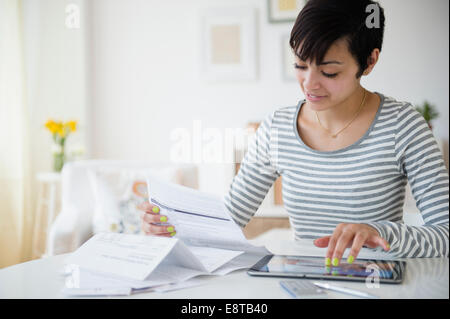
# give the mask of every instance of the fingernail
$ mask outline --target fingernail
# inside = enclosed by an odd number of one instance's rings
[[[170,233],[170,236],[173,237],[176,233],[177,232],[174,232]]]
[[[152,208],[152,211],[155,213],[159,213],[160,210],[159,207],[155,206]]]
[[[348,265],[349,264],[352,264],[354,260],[354,256],[350,255],[347,260]]]
[[[391,245],[387,244],[387,249],[390,250],[390,246]]]
[[[165,216],[161,216],[160,219],[161,222],[167,222],[167,217]]]
[[[173,226],[169,226],[168,228],[167,226],[167,232],[171,232],[170,233],[174,232],[174,227]]]
[[[326,266],[330,266],[331,264],[331,259],[330,258],[326,258],[325,260],[325,264]]]
[[[337,258],[333,258],[332,263],[333,266],[338,266],[339,264],[339,259]]]

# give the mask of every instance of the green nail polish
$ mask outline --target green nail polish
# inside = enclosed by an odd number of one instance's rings
[[[169,235],[172,237],[177,233],[175,232],[173,232]]]
[[[337,258],[333,258],[332,263],[333,266],[338,266],[339,264],[339,259]]]
[[[387,249],[390,250],[390,246],[391,245],[387,244]]]
[[[330,258],[326,258],[325,261],[325,265],[327,266],[331,266],[331,259]]]
[[[169,226],[168,228],[167,226],[167,232],[171,233],[174,232],[174,227],[173,226]]]
[[[160,216],[160,221],[163,222],[167,222],[167,217],[166,216],[162,216],[161,218]]]
[[[160,209],[159,211],[159,207],[155,206],[152,208],[152,211],[155,213],[159,213]]]
[[[352,264],[354,260],[354,256],[350,255],[347,260],[348,265],[349,264]]]

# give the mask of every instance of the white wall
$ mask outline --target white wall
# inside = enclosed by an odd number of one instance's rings
[[[66,121],[74,119],[79,121],[79,130],[67,139],[68,150],[77,145],[86,145],[87,92],[86,83],[86,28],[84,0],[22,0],[24,55],[26,86],[26,102],[30,112],[31,124],[30,132],[31,152],[31,168],[33,176],[40,171],[52,171],[52,141],[51,134],[45,129],[44,124],[49,118]],[[76,4],[80,10],[80,29],[69,29],[66,24],[66,8],[67,4]],[[33,189],[31,201],[34,209],[38,190],[35,179],[33,179]]]
[[[68,143],[73,143],[85,144],[85,133],[87,102],[86,77],[86,59],[85,55],[86,31],[84,0],[23,0],[25,65],[26,69],[27,104],[30,110],[32,121],[32,127],[33,163],[36,170],[51,170],[51,135],[44,127],[45,122],[50,118],[67,121],[72,119],[79,120],[80,128],[78,132],[68,138]],[[67,4],[76,4],[80,10],[80,28],[76,29],[68,28],[66,24],[66,8]]]
[[[449,90],[449,1],[439,0],[422,1],[418,0],[380,0],[380,4],[384,8],[386,18],[385,35],[383,47],[379,62],[374,71],[363,83],[370,88],[404,101],[408,101],[414,104],[420,104],[426,99],[437,106],[442,116],[433,124],[436,137],[443,138],[448,142],[449,132]]]
[[[290,25],[269,25],[266,21],[266,2],[257,0],[249,1],[127,1],[101,0],[93,2],[92,72],[94,77],[92,108],[94,156],[112,158],[140,158],[156,162],[169,160],[170,134],[174,128],[183,127],[192,131],[193,120],[200,120],[203,127],[231,128],[242,127],[250,120],[259,120],[277,106],[295,104],[301,95],[295,83],[282,83],[281,70],[277,64],[281,57],[279,35],[290,32]],[[256,82],[217,84],[204,84],[199,77],[201,48],[200,10],[213,5],[246,5],[257,7],[259,37],[264,40],[259,43],[259,78]],[[223,167],[219,165],[206,165],[199,187],[218,192],[223,191]]]
[[[275,108],[295,104],[303,97],[297,83],[283,81],[281,74],[281,36],[290,33],[293,23],[269,24],[267,20],[267,0],[173,0],[167,1],[145,0],[95,0],[90,2],[92,33],[90,37],[88,74],[91,92],[89,115],[91,155],[97,158],[132,159],[137,158],[157,162],[164,162],[170,160],[170,133],[174,128],[183,127],[192,131],[193,120],[200,120],[204,127],[230,128],[243,127],[249,121],[258,121]],[[379,63],[371,76],[363,81],[368,89],[417,104],[426,99],[438,106],[441,116],[434,124],[436,136],[448,140],[448,0],[384,0],[380,2],[385,9],[387,19],[384,46]],[[248,5],[257,8],[258,48],[258,80],[253,82],[218,84],[204,84],[199,77],[201,48],[200,37],[200,12],[204,7]],[[199,187],[212,192],[224,193],[229,176],[224,173],[224,165],[204,165]]]

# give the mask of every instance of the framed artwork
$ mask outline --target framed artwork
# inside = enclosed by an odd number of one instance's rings
[[[268,18],[269,22],[273,23],[284,22],[294,22],[296,19],[299,13],[305,4],[307,0],[268,0]]]
[[[295,57],[292,49],[290,46],[289,42],[290,38],[290,34],[286,34],[284,35],[283,35],[281,40],[282,58],[282,78],[284,81],[291,82],[296,81],[295,70],[294,65],[295,61]]]
[[[256,33],[256,12],[254,8],[244,7],[228,7],[224,8],[213,8],[203,11],[202,15],[202,76],[206,81],[213,82],[221,81],[254,80],[257,78]]]

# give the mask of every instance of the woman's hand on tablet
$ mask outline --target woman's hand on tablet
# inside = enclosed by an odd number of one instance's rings
[[[381,246],[385,251],[389,251],[390,247],[389,243],[385,239],[381,237],[376,229],[366,224],[362,224],[340,223],[335,229],[332,236],[327,236],[316,239],[313,243],[318,247],[329,247],[326,254],[325,265],[330,266],[338,266],[346,248],[351,248],[350,252],[347,259],[347,263],[351,264],[358,255],[363,246],[374,248]]]
[[[145,202],[137,207],[142,210],[141,219],[141,228],[143,232],[147,235],[152,235],[170,237],[174,236],[176,233],[175,229],[173,225],[159,225],[159,224],[168,222],[168,217],[160,214],[160,209],[159,207],[148,202]]]

